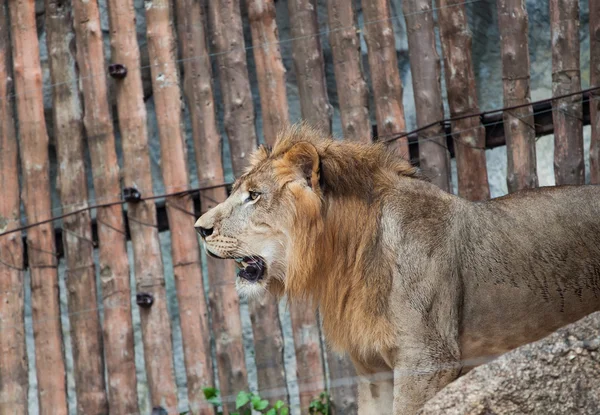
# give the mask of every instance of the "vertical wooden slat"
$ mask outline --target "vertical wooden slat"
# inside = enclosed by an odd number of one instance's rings
[[[364,33],[367,46],[368,56],[375,106],[377,125],[377,133],[381,140],[387,140],[397,134],[405,132],[406,127],[403,104],[403,87],[399,72],[395,43],[395,39],[388,0],[362,0],[364,23]],[[390,147],[403,157],[409,160],[408,138],[403,138],[391,142]]]
[[[73,350],[75,383],[77,398],[77,412],[83,414],[95,414],[106,413],[108,409],[104,377],[103,354],[99,313],[95,309],[97,301],[90,212],[86,211],[66,217],[63,221],[63,239],[66,257],[65,283],[67,288]],[[45,7],[47,42],[53,98],[52,110],[59,168],[57,185],[65,214],[88,206],[88,190],[84,161],[82,109],[79,93],[74,49],[71,44],[74,40],[71,4],[56,0],[45,0]]]
[[[224,125],[230,145],[233,170],[236,176],[240,175],[243,170],[247,165],[247,159],[257,144],[253,99],[250,88],[239,0],[212,0],[208,2],[209,24],[211,35],[211,42],[217,57],[219,77],[224,111]]]
[[[325,134],[331,134],[331,126],[332,108],[328,99],[324,65],[324,60],[320,41],[316,0],[288,0],[288,7],[290,26],[290,34],[292,38],[292,55],[299,94],[302,118],[312,125],[323,130]],[[294,302],[290,304],[290,310],[297,364],[297,376],[299,387],[301,409],[306,412],[312,398],[325,389],[325,379],[319,333],[319,328],[316,314],[308,304]]]
[[[152,405],[167,408],[175,408],[177,404],[176,386],[173,375],[173,362],[170,321],[167,309],[162,260],[158,232],[156,225],[156,209],[153,201],[129,202],[127,211],[134,253],[135,273],[137,293],[146,293],[152,295],[154,300],[152,306],[148,308],[140,307],[141,320],[146,368]],[[147,116],[143,98],[140,65],[140,56],[136,36],[135,15],[133,0],[108,0],[112,63],[124,65],[127,70],[126,77],[116,80],[116,98],[122,142],[124,167],[123,176],[124,187],[136,187],[146,197],[152,195],[152,181],[148,148],[148,137],[146,121]]]
[[[550,0],[550,20],[552,44],[552,82],[553,96],[572,93],[581,90],[580,69],[579,12],[579,0]],[[555,145],[554,156],[554,167],[556,185],[573,184],[583,184],[585,179],[584,168],[583,135],[581,94],[566,98],[553,101],[553,116]]]
[[[328,0],[329,40],[333,56],[334,70],[337,88],[342,126],[344,138],[370,143],[372,131],[369,116],[368,88],[363,75],[359,37],[357,29],[357,20],[352,1],[342,0]]]
[[[25,343],[23,246],[20,231],[0,237],[0,299],[0,343],[0,405],[0,415],[24,415],[28,413],[28,367]],[[0,5],[0,194],[0,233],[17,228],[20,224],[20,196],[18,172],[18,150],[13,109],[13,87],[11,61],[10,55],[11,51],[6,0],[1,0]]]
[[[417,127],[422,127],[431,123],[442,120],[444,116],[441,87],[441,73],[440,58],[437,52],[432,5],[431,0],[404,0],[403,7],[406,22],[410,64],[412,76],[417,122]],[[440,123],[419,133],[419,152],[420,166],[436,185],[446,191],[451,191],[450,182],[450,154],[446,147],[445,131]]]
[[[103,333],[105,358],[108,375],[108,392],[110,413],[137,413],[138,409],[133,331],[131,314],[129,272],[123,213],[120,205],[98,208],[96,213],[99,244],[99,263],[104,311]],[[120,171],[117,159],[114,134],[108,99],[104,55],[98,5],[96,1],[74,0],[73,6],[78,68],[80,72],[81,89],[84,106],[83,120],[91,162],[92,173],[96,200],[101,203],[120,199]]]
[[[187,382],[189,405],[192,414],[212,414],[214,409],[204,399],[202,388],[213,384],[212,365],[210,351],[210,336],[208,324],[208,312],[205,300],[199,249],[197,235],[194,228],[194,207],[191,195],[168,197],[166,204],[172,243],[172,258],[179,308]],[[169,0],[148,0],[145,4],[149,58],[152,63],[151,71],[161,150],[161,166],[164,183],[169,192],[178,192],[189,189],[189,179],[185,139],[183,128],[181,94],[176,56],[176,44]]]
[[[263,122],[263,129],[265,141],[268,145],[273,145],[278,131],[289,122],[288,111],[288,103],[286,94],[285,71],[280,51],[277,24],[275,18],[275,8],[273,0],[247,0],[248,14],[250,22],[254,58],[256,67]]]
[[[263,129],[266,143],[271,145],[275,142],[277,131],[288,123],[288,106],[285,81],[285,72],[278,44],[277,27],[275,19],[275,8],[272,0],[248,0],[247,3],[260,96],[263,119]],[[265,397],[273,401],[280,399],[288,402],[283,354],[283,336],[280,323],[278,309],[278,302],[274,297],[266,296],[259,300],[254,299],[249,301],[254,340],[255,356],[259,391],[264,390],[274,391]]]
[[[590,87],[596,87],[600,86],[600,2],[596,1],[590,1],[589,5],[590,49]],[[590,155],[590,175],[592,184],[600,184],[600,91],[596,90],[591,93],[590,108],[592,134],[591,134]]]
[[[15,87],[17,96],[17,112],[19,121],[20,151],[23,190],[22,199],[29,224],[45,220],[51,217],[48,142],[48,135],[44,118],[42,87],[42,77],[39,54],[39,45],[37,37],[34,0],[9,1]],[[61,333],[57,263],[53,228],[52,224],[48,223],[27,230],[27,245],[31,278],[33,330],[36,348],[36,361],[40,414],[67,414],[66,378],[63,354],[63,343]]]
[[[472,37],[468,27],[465,3],[461,0],[435,0],[438,8],[438,21],[444,60],[446,86],[450,113],[452,117],[479,112],[479,108],[471,53]],[[458,174],[458,191],[460,195],[470,200],[484,200],[490,197],[485,156],[485,130],[481,124],[479,117],[470,117],[454,122],[452,126]]]
[[[504,103],[505,107],[528,104],[531,100],[530,93],[530,63],[528,41],[528,16],[524,0],[498,0],[498,21],[501,43]],[[507,182],[509,193],[526,188],[537,187],[538,183],[536,164],[535,131],[532,106],[525,106],[514,110],[504,112],[504,121],[507,150]]]
[[[331,121],[333,110],[328,98],[323,56],[319,33],[317,10],[317,0],[288,0],[288,7],[290,26],[290,35],[292,39],[292,55],[299,94],[302,118],[310,124],[321,129],[328,135],[331,131]]]
[[[210,186],[222,184],[224,180],[224,173],[221,155],[221,140],[218,130],[213,96],[211,66],[207,50],[205,2],[196,0],[176,0],[178,38],[180,43],[184,69],[184,91],[190,113],[198,177],[200,186]],[[215,343],[217,368],[222,396],[230,396],[248,388],[242,336],[242,332],[238,297],[234,284],[236,271],[233,262],[208,257],[207,264],[210,289],[209,304],[212,320],[212,330]],[[202,214],[227,198],[225,187],[219,187],[214,189],[202,191],[200,195]],[[225,412],[235,411],[235,402],[225,402],[224,407]]]

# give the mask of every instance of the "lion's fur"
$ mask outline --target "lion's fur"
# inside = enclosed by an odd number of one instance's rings
[[[383,144],[367,145],[324,138],[318,131],[303,124],[283,129],[272,150],[263,147],[254,154],[247,172],[234,184],[234,192],[267,185],[272,198],[252,214],[229,201],[197,220],[202,226],[220,226],[249,239],[236,245],[247,247],[263,243],[266,255],[273,255],[273,250],[283,249],[271,265],[274,274],[267,285],[274,294],[287,293],[289,301],[312,300],[322,313],[326,339],[335,349],[349,353],[361,375],[408,366],[421,375],[409,375],[397,385],[403,395],[394,395],[394,414],[411,413],[441,387],[459,375],[460,367],[473,365],[463,361],[490,357],[537,339],[574,320],[600,308],[600,187],[561,187],[521,192],[484,203],[473,203],[444,192],[422,178],[414,166],[390,153]],[[388,413],[391,405],[377,402],[376,392],[360,389],[364,412]],[[262,242],[266,234],[274,243]],[[232,219],[239,211],[243,218]]]

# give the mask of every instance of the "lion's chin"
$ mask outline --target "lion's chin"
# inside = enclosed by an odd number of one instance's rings
[[[236,289],[239,296],[244,298],[251,299],[260,299],[268,294],[268,290],[264,281],[256,281],[252,282],[239,276],[236,279]]]

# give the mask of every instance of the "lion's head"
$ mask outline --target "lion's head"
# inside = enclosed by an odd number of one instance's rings
[[[323,233],[327,211],[335,199],[360,199],[372,205],[379,180],[385,180],[385,174],[414,176],[417,170],[406,161],[390,156],[383,145],[369,145],[332,140],[304,123],[283,129],[272,150],[262,146],[252,155],[249,168],[234,183],[230,197],[200,217],[194,225],[202,237],[207,254],[215,257],[235,260],[239,269],[236,284],[241,295],[254,295],[268,292],[280,294],[289,288],[292,275],[308,273],[317,266],[319,255],[327,254],[318,250],[319,238]]]

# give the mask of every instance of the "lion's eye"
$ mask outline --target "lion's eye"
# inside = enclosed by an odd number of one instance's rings
[[[258,199],[260,197],[261,193],[254,191],[250,191],[249,194],[248,199],[246,200],[250,201],[254,201]]]

